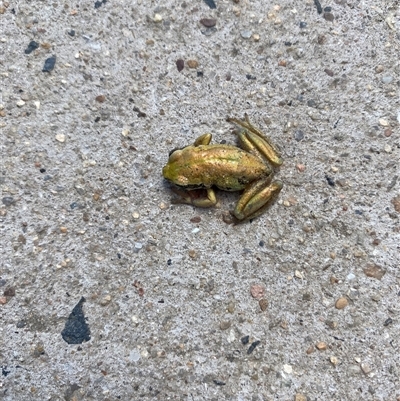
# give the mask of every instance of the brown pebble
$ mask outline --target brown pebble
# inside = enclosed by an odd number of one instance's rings
[[[302,394],[298,393],[295,396],[294,401],[307,401],[307,397]]]
[[[348,302],[347,298],[343,297],[342,297],[338,299],[335,304],[336,309],[344,309],[347,305],[348,307]]]
[[[188,67],[193,69],[197,68],[199,64],[197,60],[188,60],[187,63]]]
[[[1,305],[5,305],[7,302],[7,298],[3,296],[0,296],[0,303]]]
[[[183,59],[179,59],[176,61],[176,65],[179,72],[181,72],[184,68],[184,61]]]
[[[376,246],[380,244],[381,242],[381,240],[377,238],[375,238],[372,243],[372,244]]]
[[[98,193],[94,193],[93,195],[93,199],[94,201],[98,201],[100,197],[100,194]]]
[[[307,350],[306,352],[308,355],[314,352],[315,349],[314,346],[310,346]]]
[[[333,284],[337,284],[339,281],[335,276],[331,276],[330,279],[330,283]]]
[[[329,12],[325,12],[324,15],[324,19],[330,22],[333,22],[334,18],[334,15],[333,14]]]
[[[380,73],[384,71],[384,69],[383,65],[379,65],[375,67],[375,71],[376,73]]]
[[[197,256],[197,254],[195,250],[189,250],[189,251],[188,253],[190,258],[195,259]]]
[[[386,271],[386,270],[378,265],[374,264],[367,264],[366,268],[364,270],[364,274],[365,272],[366,276],[371,277],[376,279],[381,280],[384,275],[385,275]]]
[[[318,44],[323,45],[321,44],[325,44],[327,40],[325,35],[320,34],[319,36],[318,34],[318,38],[317,40]]]
[[[61,228],[60,226],[60,232],[63,233],[67,233],[68,230],[67,227],[62,226]]]
[[[45,49],[49,49],[53,46],[49,43],[47,42],[45,42],[41,44],[41,47]]]
[[[395,211],[400,213],[400,195],[399,195],[395,197],[394,197],[391,202],[393,204]]]
[[[199,223],[201,221],[201,217],[199,216],[195,216],[189,220],[191,221],[189,222],[194,223]]]
[[[279,66],[286,67],[287,65],[287,64],[286,60],[280,60],[278,63]]]
[[[95,99],[97,102],[102,103],[104,102],[106,98],[105,95],[98,95]]]
[[[264,298],[263,298],[259,300],[259,305],[261,310],[264,311],[268,308],[268,300]]]
[[[253,298],[258,299],[259,299],[263,298],[265,294],[265,290],[264,286],[260,285],[252,285],[250,289],[251,294]]]
[[[387,128],[386,130],[385,128],[384,134],[386,137],[390,137],[392,135],[393,131],[389,128]]]
[[[204,18],[200,20],[200,23],[204,26],[208,28],[214,27],[216,24],[217,20],[212,18]]]
[[[326,343],[324,342],[319,342],[316,344],[316,348],[321,351],[325,351],[328,347]]]
[[[330,69],[326,68],[325,70],[324,68],[324,72],[328,75],[332,77],[333,75],[334,77],[334,72]]]
[[[222,330],[226,330],[231,326],[231,322],[229,321],[222,321],[220,324],[220,329]]]

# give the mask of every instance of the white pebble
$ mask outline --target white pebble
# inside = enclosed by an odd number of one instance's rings
[[[356,276],[352,273],[349,273],[346,278],[347,278],[348,282],[349,281],[353,280]]]
[[[64,143],[66,138],[65,134],[57,134],[56,137],[55,137],[58,142]]]
[[[141,356],[137,349],[135,349],[130,352],[129,358],[131,362],[136,362],[140,360]]]
[[[390,145],[386,144],[384,148],[385,152],[387,153],[391,153],[392,151],[392,149]]]
[[[19,99],[16,103],[17,106],[20,107],[24,106],[25,105],[25,101],[24,101],[21,99]]]
[[[293,373],[293,369],[291,365],[289,365],[285,364],[284,366],[283,364],[283,371],[288,374],[292,374]]]
[[[156,22],[161,22],[163,18],[160,14],[156,13],[153,18],[153,21]]]

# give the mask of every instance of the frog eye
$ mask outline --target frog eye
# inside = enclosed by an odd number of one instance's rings
[[[169,153],[169,157],[170,156],[176,151],[182,149],[180,148],[176,148],[172,149]]]

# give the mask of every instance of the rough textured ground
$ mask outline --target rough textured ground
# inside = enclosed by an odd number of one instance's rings
[[[313,1],[284,0],[280,2],[216,0],[215,10],[201,0],[188,2],[108,1],[10,1],[0,6],[1,36],[1,213],[0,328],[0,400],[399,400],[400,394],[400,128],[400,14],[398,1],[336,0],[321,3],[322,14]],[[246,113],[281,148],[285,163],[276,175],[286,183],[279,200],[266,214],[251,222],[235,226],[224,223],[226,211],[233,208],[239,194],[219,192],[220,204],[209,211],[170,203],[171,192],[160,175],[170,150],[187,145],[203,132],[213,132],[214,142],[235,141],[225,116],[241,117]],[[54,70],[43,72],[45,60],[56,56]]]

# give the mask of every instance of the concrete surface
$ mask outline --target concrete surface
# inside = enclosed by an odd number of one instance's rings
[[[0,6],[1,36],[1,203],[0,338],[0,400],[399,400],[400,394],[400,178],[400,103],[400,14],[398,1],[336,0],[321,3],[321,14],[313,1],[285,0],[280,2],[216,0],[215,10],[201,0],[189,2],[110,1],[8,1]],[[225,224],[224,217],[239,195],[219,192],[220,204],[209,211],[170,203],[172,193],[160,175],[171,149],[187,145],[204,132],[213,132],[215,142],[235,140],[225,116],[241,117],[246,113],[282,150],[285,161],[277,176],[286,183],[278,201],[267,213],[252,222],[235,226]],[[178,59],[184,60],[183,71],[176,68]]]

